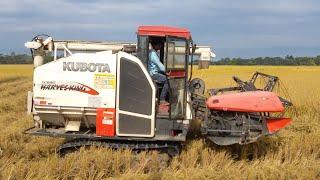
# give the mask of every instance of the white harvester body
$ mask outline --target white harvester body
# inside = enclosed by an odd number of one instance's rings
[[[73,107],[107,108],[115,108],[116,80],[116,54],[112,54],[109,50],[109,52],[87,53],[77,53],[67,57],[61,58],[55,61],[50,62],[34,69],[34,86],[33,90],[34,94],[34,105],[66,106]]]
[[[97,115],[98,109],[104,109],[104,111],[111,113],[111,117],[103,116],[102,124],[116,126],[115,131],[113,135],[123,136],[150,137],[154,137],[155,115],[155,98],[156,90],[152,80],[147,70],[137,57],[124,52],[112,53],[112,51],[104,51],[93,53],[75,53],[69,56],[58,59],[37,67],[34,70],[33,104],[34,114],[36,115],[35,120],[40,119],[39,125],[45,123],[59,127],[64,127],[64,129],[58,128],[58,131],[79,131],[81,126],[89,128],[96,128],[97,124]],[[139,70],[146,79],[146,83],[151,87],[150,105],[151,113],[142,113],[130,111],[130,107],[119,106],[121,97],[120,84],[117,80],[120,79],[121,65],[123,59],[136,64]],[[120,115],[125,115],[135,117],[140,117],[148,120],[149,129],[148,133],[133,132],[133,133],[122,132],[118,120]],[[135,106],[138,104],[132,104],[128,106]],[[187,113],[191,116],[190,109]],[[136,82],[125,82],[130,84]]]

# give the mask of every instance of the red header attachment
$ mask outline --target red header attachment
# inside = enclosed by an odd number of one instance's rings
[[[139,26],[138,29],[137,34],[139,35],[158,36],[163,37],[168,36],[172,36],[179,37],[187,39],[191,39],[191,35],[189,30],[185,28],[180,28],[165,26]]]
[[[210,97],[207,101],[206,103],[209,109],[218,110],[228,111],[247,112],[282,112],[284,111],[284,107],[278,96],[274,93],[273,92],[261,91],[252,91],[250,92],[244,92],[214,96]]]
[[[270,134],[272,134],[276,132],[290,124],[293,121],[289,118],[281,118],[277,119],[271,119],[267,120],[267,127]]]

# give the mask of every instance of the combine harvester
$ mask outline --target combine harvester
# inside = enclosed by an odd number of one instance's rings
[[[198,78],[192,79],[192,66],[188,65],[195,54],[199,55],[203,58],[214,56],[209,47],[202,46],[198,47],[194,44],[188,29],[163,26],[140,26],[137,31],[137,44],[131,43],[90,42],[80,41],[55,41],[50,37],[37,36],[25,44],[31,50],[34,60],[33,92],[28,92],[28,111],[33,114],[35,126],[25,131],[27,134],[56,137],[63,137],[68,140],[58,148],[58,152],[83,146],[102,146],[116,149],[123,148],[134,150],[158,150],[173,155],[179,153],[190,129],[190,121],[200,118],[202,135],[218,145],[245,144],[255,142],[258,138],[275,133],[289,124],[291,119],[283,117],[286,105],[290,107],[291,103],[272,92],[274,87],[279,82],[277,77],[256,72],[250,81],[245,82],[236,77],[233,78],[239,86],[219,89],[208,89],[210,97],[206,97],[204,81]],[[169,88],[168,104],[160,104],[159,97],[163,85],[153,81],[147,70],[150,40],[162,41],[163,45],[159,53],[160,59],[165,66]],[[256,79],[260,76],[266,77],[268,81],[263,89],[258,89],[255,85]],[[54,61],[44,63],[44,57],[47,52],[54,52]]]

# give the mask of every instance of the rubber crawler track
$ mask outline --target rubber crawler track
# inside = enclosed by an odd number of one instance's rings
[[[181,144],[178,142],[174,143],[176,142],[143,141],[119,141],[105,140],[101,141],[93,140],[81,139],[78,139],[74,140],[68,141],[58,147],[56,150],[57,153],[62,156],[68,153],[68,152],[76,150],[82,147],[88,147],[93,146],[109,148],[117,150],[120,149],[129,149],[133,151],[142,151],[155,150],[159,151],[163,153],[166,153],[171,157],[178,155],[181,151]]]

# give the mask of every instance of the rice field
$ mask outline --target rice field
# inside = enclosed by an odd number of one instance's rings
[[[181,154],[170,161],[159,161],[159,154],[155,152],[144,152],[136,154],[126,150],[116,151],[103,148],[95,148],[83,149],[60,158],[55,152],[55,148],[59,146],[63,141],[62,139],[24,135],[22,132],[33,125],[31,116],[26,114],[26,92],[32,88],[32,65],[0,65],[0,179],[106,179],[110,178],[119,179],[320,179],[320,82],[319,78],[320,72],[320,67],[252,66],[212,66],[207,70],[195,70],[194,76],[202,78],[208,88],[231,86],[235,84],[231,78],[234,74],[246,81],[256,71],[279,76],[281,80],[281,88],[277,89],[279,93],[290,99],[294,103],[294,107],[288,110],[287,116],[292,117],[293,123],[276,135],[264,138],[255,143],[243,146],[236,145],[225,147],[219,147],[211,144],[202,139],[196,137],[189,140]]]

